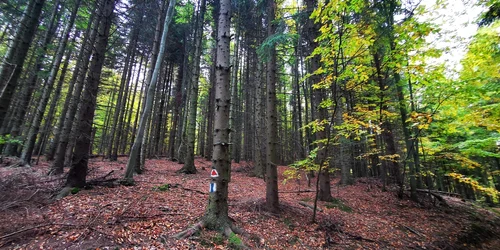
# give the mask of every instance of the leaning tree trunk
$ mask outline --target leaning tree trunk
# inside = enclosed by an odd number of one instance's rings
[[[66,118],[71,106],[72,100],[73,92],[76,86],[77,78],[83,65],[84,59],[85,55],[90,55],[89,46],[85,45],[87,41],[91,35],[92,31],[92,23],[94,19],[96,9],[95,7],[90,16],[89,20],[89,24],[82,39],[84,47],[87,46],[85,49],[81,49],[76,59],[76,64],[72,73],[72,77],[69,84],[63,107],[60,114],[54,133],[54,137],[46,156],[47,160],[53,160],[57,150],[61,137],[65,123]],[[78,8],[80,6],[75,4],[75,8]],[[78,93],[78,97],[79,97],[81,90]],[[85,60],[87,63],[88,65],[88,60]]]
[[[31,0],[21,21],[13,41],[12,45],[7,52],[0,70],[0,125],[2,125],[4,121],[21,74],[24,63],[30,46],[34,37],[36,28],[38,27],[38,22],[45,0]]]
[[[195,144],[196,125],[196,121],[198,102],[198,92],[200,69],[200,60],[202,49],[203,28],[204,18],[206,7],[206,0],[201,0],[201,4],[199,13],[196,21],[195,42],[195,48],[193,58],[193,72],[191,76],[191,91],[188,122],[186,129],[187,137],[187,149],[184,166],[178,172],[189,174],[193,174],[197,172],[194,164]]]
[[[72,48],[69,48],[66,53],[65,59],[58,81],[56,85],[55,91],[50,104],[49,110],[47,113],[47,118],[45,119],[45,123],[41,132],[40,138],[46,138],[51,131],[52,126],[58,102],[59,102],[62,89],[66,75],[73,50]],[[45,150],[40,145],[44,145],[46,140],[39,140],[35,148],[35,152],[40,151],[37,149]],[[72,43],[74,43],[76,38],[80,35],[77,31],[72,39]]]
[[[267,142],[268,140],[267,149],[266,185],[266,206],[269,211],[273,213],[279,213],[278,181],[277,164],[279,160],[278,155],[278,136],[277,109],[276,86],[277,79],[276,78],[276,54],[275,45],[273,44],[270,49],[267,65]],[[268,38],[275,34],[275,28],[276,24],[274,24],[276,4],[273,0],[268,0],[267,12]]]
[[[154,94],[159,73],[160,73],[163,56],[165,52],[165,47],[169,25],[170,22],[173,16],[173,13],[176,0],[170,0],[164,23],[162,35],[158,55],[156,59],[155,67],[150,80],[143,113],[142,113],[137,134],[133,144],[127,164],[127,167],[125,175],[125,181],[128,183],[133,183],[133,174],[136,167],[137,161],[143,140],[144,135],[146,127],[146,123],[148,122],[152,107]]]
[[[72,13],[69,21],[68,25],[64,31],[62,39],[55,56],[53,66],[51,70],[45,86],[44,87],[41,99],[39,103],[36,111],[34,120],[28,133],[28,136],[24,146],[23,151],[21,158],[24,164],[30,164],[31,158],[37,137],[45,111],[47,105],[54,86],[54,85],[62,60],[74,22],[76,18],[78,8],[75,8]],[[44,138],[39,138],[42,140]]]
[[[11,137],[15,138],[20,135],[22,125],[25,120],[25,116],[29,108],[29,103],[32,96],[34,90],[38,81],[39,72],[42,68],[46,53],[49,45],[52,40],[57,28],[56,21],[60,15],[58,15],[59,11],[59,2],[57,2],[52,13],[47,30],[45,34],[41,45],[41,49],[36,56],[34,67],[32,68],[27,80],[24,85],[20,94],[20,100],[18,100],[18,104],[16,106],[17,111],[15,117],[13,117],[10,132]],[[4,151],[9,155],[17,155],[17,144],[8,144]]]
[[[103,4],[98,16],[100,23],[98,27],[98,37],[94,48],[85,90],[83,94],[86,98],[82,99],[81,108],[77,132],[78,136],[76,141],[72,164],[66,182],[66,187],[63,192],[68,192],[71,188],[76,187],[80,188],[85,185],[87,173],[90,146],[93,120],[96,107],[97,97],[101,74],[104,62],[107,45],[113,18],[113,13],[115,4],[115,0],[103,0]]]

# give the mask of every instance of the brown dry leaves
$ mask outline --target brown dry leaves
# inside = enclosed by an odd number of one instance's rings
[[[48,164],[44,163],[31,169],[0,167],[0,186],[1,203],[0,209],[0,237],[13,233],[14,235],[0,239],[0,247],[19,249],[102,249],[108,247],[135,249],[227,249],[229,241],[210,231],[203,231],[197,236],[182,240],[175,240],[169,237],[195,223],[203,215],[208,199],[210,162],[197,158],[196,165],[199,172],[195,175],[184,175],[175,173],[182,165],[164,160],[147,160],[145,174],[135,176],[137,186],[97,187],[82,191],[58,201],[46,202],[63,182],[59,177],[47,177]],[[332,185],[332,193],[337,200],[353,211],[343,211],[330,203],[319,201],[318,224],[309,223],[313,211],[298,204],[300,200],[312,204],[315,193],[291,193],[300,190],[312,190],[305,180],[293,180],[283,184],[280,178],[280,190],[290,193],[280,193],[281,215],[277,216],[267,213],[263,208],[265,193],[264,180],[248,176],[249,163],[244,162],[232,165],[233,171],[230,186],[229,211],[237,226],[247,233],[240,237],[249,248],[290,249],[313,249],[324,247],[335,249],[424,248],[428,249],[453,247],[460,232],[470,221],[468,213],[460,213],[458,207],[443,212],[442,208],[424,207],[406,200],[397,199],[394,192],[382,192],[379,183],[372,179],[364,179],[352,186],[342,187]],[[124,171],[127,158],[121,158],[116,162],[103,161],[92,158],[89,180],[103,176],[114,170],[110,178],[120,178]],[[166,184],[173,185],[168,191],[160,191],[156,188]],[[15,184],[6,182],[14,178],[22,178]],[[281,174],[286,167],[281,166],[279,170]]]

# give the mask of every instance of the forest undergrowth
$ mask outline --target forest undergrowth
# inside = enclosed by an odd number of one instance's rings
[[[83,190],[73,189],[71,195],[59,200],[54,199],[65,179],[60,176],[46,176],[50,164],[44,161],[31,168],[9,166],[16,159],[6,158],[0,166],[0,248],[5,249],[204,249],[222,249],[231,248],[241,241],[250,249],[316,249],[320,248],[339,249],[500,249],[500,219],[498,210],[483,208],[474,203],[456,198],[444,196],[449,207],[424,194],[420,197],[421,203],[397,198],[397,187],[389,187],[388,191],[383,192],[381,183],[374,179],[359,179],[352,186],[338,186],[338,179],[332,180],[333,202],[319,202],[317,223],[311,223],[314,187],[308,187],[306,179],[283,181],[283,172],[287,167],[279,166],[279,183],[281,211],[279,216],[266,212],[263,208],[265,193],[264,180],[251,176],[250,162],[232,163],[232,174],[229,189],[229,215],[245,233],[228,239],[215,232],[203,230],[198,234],[186,239],[178,240],[171,237],[196,222],[203,215],[208,199],[210,162],[196,158],[197,175],[176,174],[182,165],[166,160],[149,160],[146,164],[146,173],[135,177],[136,186],[124,186],[117,184],[123,174],[127,158],[119,158],[117,162],[103,161],[97,158],[91,159],[88,182],[95,185]]]

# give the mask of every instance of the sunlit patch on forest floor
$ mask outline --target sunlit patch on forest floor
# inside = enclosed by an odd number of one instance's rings
[[[126,248],[131,249],[196,249],[231,248],[232,239],[227,239],[214,232],[206,231],[185,240],[174,240],[171,236],[193,224],[203,215],[208,199],[210,162],[200,159],[195,160],[199,172],[194,175],[175,174],[182,165],[165,160],[149,160],[146,164],[146,173],[135,177],[136,186],[113,186],[106,180],[122,178],[127,158],[120,158],[116,163],[92,158],[88,180],[109,186],[97,186],[82,190],[72,190],[74,194],[57,201],[51,200],[65,181],[59,176],[46,176],[50,164],[43,162],[32,168],[0,166],[0,247],[7,249],[104,249]],[[419,204],[396,198],[396,187],[382,193],[380,183],[373,179],[361,179],[351,186],[337,186],[338,180],[332,180],[333,202],[319,202],[317,224],[310,223],[312,210],[303,204],[313,205],[314,198],[313,187],[308,187],[305,179],[282,182],[284,166],[279,167],[280,175],[280,200],[282,211],[279,217],[263,211],[265,184],[262,179],[250,176],[250,163],[232,164],[233,170],[229,193],[229,212],[236,225],[245,230],[246,234],[239,236],[246,246],[253,249],[316,249],[322,247],[333,249],[500,249],[500,222],[499,215],[471,203],[454,198],[446,198],[450,207],[434,206],[430,197],[422,196]]]

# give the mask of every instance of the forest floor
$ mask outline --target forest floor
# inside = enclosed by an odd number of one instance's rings
[[[195,160],[198,171],[195,175],[175,174],[182,165],[166,160],[149,160],[146,164],[146,173],[135,177],[136,186],[98,187],[82,190],[57,201],[53,198],[64,182],[64,177],[46,177],[49,165],[46,161],[31,168],[21,167],[7,167],[12,160],[7,158],[0,166],[0,248],[12,249],[230,249],[237,239],[226,239],[216,232],[204,230],[190,238],[179,240],[170,237],[197,222],[204,212],[208,199],[210,162],[200,159]],[[333,202],[319,202],[317,223],[310,223],[313,210],[301,204],[313,204],[314,196],[305,179],[284,182],[282,173],[287,167],[279,166],[280,177],[279,186],[280,194],[281,214],[277,216],[264,211],[265,184],[262,179],[251,177],[249,163],[232,164],[232,177],[229,189],[229,213],[235,224],[246,232],[239,238],[250,249],[451,249],[500,249],[500,220],[498,212],[480,207],[473,203],[455,198],[446,197],[449,208],[433,202],[431,196],[420,196],[422,203],[397,198],[395,186],[384,193],[376,179],[360,179],[352,186],[337,186],[338,179],[332,180]],[[99,180],[122,177],[127,158],[120,158],[116,163],[92,158],[88,180]]]

